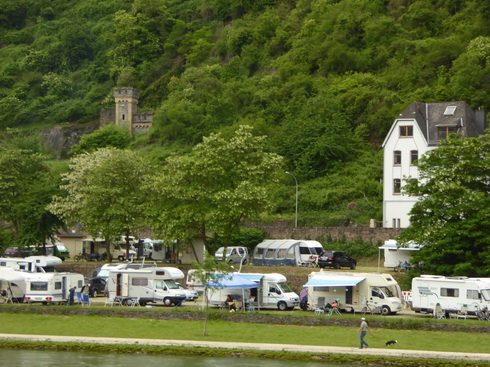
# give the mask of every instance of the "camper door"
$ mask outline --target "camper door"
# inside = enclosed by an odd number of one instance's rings
[[[128,297],[129,295],[129,274],[123,273],[118,273],[117,276],[117,283],[116,296]]]

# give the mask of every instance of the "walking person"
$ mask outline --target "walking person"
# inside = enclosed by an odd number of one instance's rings
[[[360,326],[358,330],[359,333],[360,331],[360,349],[364,348],[362,347],[368,348],[368,345],[364,338],[368,331],[368,329],[370,333],[369,327],[364,317],[362,317]]]
[[[69,291],[69,296],[68,305],[74,305],[74,297],[76,289],[75,285],[74,287],[70,288]]]

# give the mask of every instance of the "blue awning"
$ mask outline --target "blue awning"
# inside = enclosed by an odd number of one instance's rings
[[[245,278],[236,274],[230,273],[225,276],[221,279],[214,281],[210,282],[206,285],[212,288],[226,288],[241,289],[245,289],[258,288],[259,284],[251,280]]]
[[[320,278],[314,278],[309,280],[304,286],[307,287],[341,287],[354,286],[356,285],[365,279],[365,277],[324,277]]]
[[[264,275],[260,274],[248,274],[238,273],[237,275],[243,278],[247,279],[251,281],[258,282],[256,283],[260,282]]]

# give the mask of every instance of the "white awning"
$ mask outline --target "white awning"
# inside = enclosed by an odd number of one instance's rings
[[[341,287],[354,286],[356,285],[365,279],[365,277],[323,277],[319,278],[314,278],[309,280],[304,286],[307,287]]]

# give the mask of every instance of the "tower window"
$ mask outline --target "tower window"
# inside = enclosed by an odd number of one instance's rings
[[[122,115],[122,120],[125,120],[125,114]]]

